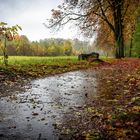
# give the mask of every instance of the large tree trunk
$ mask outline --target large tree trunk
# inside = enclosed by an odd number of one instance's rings
[[[113,14],[114,18],[115,30],[114,36],[115,34],[116,48],[116,57],[119,58],[123,58],[124,56],[124,45],[123,30],[123,23],[122,12],[123,4],[123,0],[115,0],[114,3],[115,1],[114,5],[115,5],[113,13],[115,14]]]
[[[119,32],[119,35],[118,32],[115,38],[116,44],[116,58],[124,58],[124,43],[123,34],[122,36]]]

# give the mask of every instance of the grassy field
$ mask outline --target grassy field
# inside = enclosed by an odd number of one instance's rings
[[[76,56],[68,56],[50,57],[36,57],[18,56],[9,56],[8,61],[8,66],[4,66],[3,62],[2,61],[2,56],[0,59],[1,60],[0,65],[0,71],[7,71],[7,69],[9,74],[11,72],[17,75],[27,76],[34,77],[41,77],[53,74],[56,74],[71,71],[75,70],[84,69],[88,68],[97,64],[98,63],[90,63],[87,61],[78,61],[78,57]]]
[[[34,65],[38,64],[53,65],[65,65],[69,63],[74,63],[78,61],[78,60],[77,56],[66,56],[50,57],[37,57],[21,56],[9,56],[8,60],[8,64],[11,65]],[[0,61],[1,59],[0,64],[3,64],[2,59],[2,55],[0,58]]]

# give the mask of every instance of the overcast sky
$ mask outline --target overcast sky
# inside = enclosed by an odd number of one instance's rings
[[[0,0],[0,21],[7,22],[10,26],[18,24],[19,25],[22,27],[22,31],[19,33],[25,35],[31,40],[38,40],[46,38],[54,37],[67,38],[72,38],[76,37],[75,33],[67,27],[62,31],[56,34],[50,33],[51,32],[47,29],[46,29],[42,23],[46,22],[46,19],[50,17],[51,13],[51,11],[54,7],[54,10],[58,5],[62,3],[63,0]]]

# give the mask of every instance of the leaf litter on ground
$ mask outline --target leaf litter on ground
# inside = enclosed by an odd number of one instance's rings
[[[140,59],[123,59],[121,60],[117,60],[108,65],[104,64],[99,65],[96,67],[98,83],[97,89],[98,95],[95,99],[83,108],[79,108],[76,113],[72,113],[70,116],[66,116],[65,121],[65,129],[69,129],[69,135],[71,135],[72,139],[95,140],[119,140],[117,139],[124,140],[124,139],[131,140],[135,140],[140,139],[140,101]],[[78,130],[75,132],[73,132],[73,129]]]
[[[55,74],[73,70],[81,69],[86,68],[93,66],[97,73],[98,84],[97,88],[98,96],[94,100],[83,107],[77,109],[76,113],[72,112],[72,114],[65,117],[64,120],[65,124],[61,124],[59,127],[61,128],[63,134],[70,135],[72,139],[102,139],[111,140],[124,139],[131,140],[140,139],[140,119],[139,121],[140,115],[140,59],[123,59],[121,60],[117,60],[109,61],[105,63],[101,63],[95,66],[94,64],[90,64],[86,62],[77,62],[77,64],[71,64],[62,66],[58,66],[36,65],[29,65],[28,67],[22,66],[17,66],[15,67],[11,65],[6,68],[0,67],[0,75],[1,79],[0,83],[4,83],[5,87],[0,91],[4,91],[9,86],[13,87],[13,84],[18,84],[20,79],[21,82],[27,78],[25,77],[34,78],[41,77],[50,74]],[[37,116],[39,113],[33,112],[32,116]]]

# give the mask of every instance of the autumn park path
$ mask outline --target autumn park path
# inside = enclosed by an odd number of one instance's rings
[[[62,139],[63,140],[83,140],[87,139],[108,140],[113,140],[122,139],[133,140],[140,139],[140,119],[140,74],[139,70],[140,66],[140,59],[125,59],[123,60],[117,60],[112,63],[103,63],[96,67],[86,70],[65,73],[54,76],[47,77],[43,79],[33,80],[26,88],[26,92],[16,93],[6,97],[1,97],[0,102],[0,139],[5,140],[41,140],[47,139],[52,140]]]
[[[85,71],[79,71],[62,74],[55,76],[51,76],[43,79],[35,80],[31,82],[30,86],[26,87],[27,90],[23,93],[13,94],[10,96],[1,98],[0,103],[0,138],[13,140],[16,139],[29,139],[27,138],[36,139],[59,139],[59,132],[57,128],[59,124],[63,123],[64,118],[64,114],[67,114],[77,110],[83,107],[90,98],[94,99],[94,96],[96,96],[96,89],[97,85],[95,72],[88,70]]]

